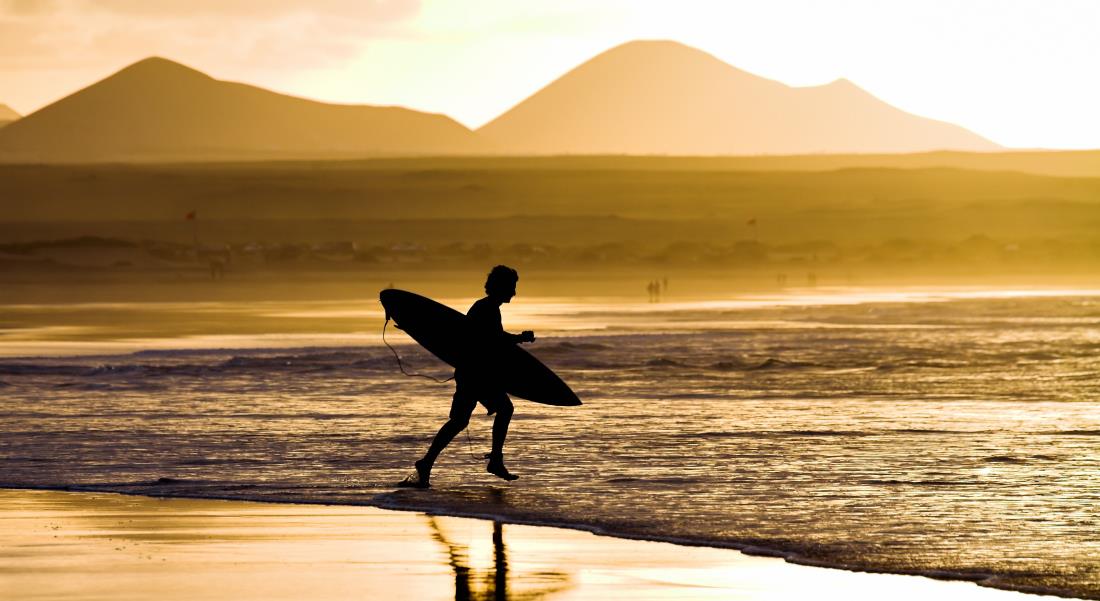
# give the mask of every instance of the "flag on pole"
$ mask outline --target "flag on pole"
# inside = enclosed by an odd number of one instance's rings
[[[189,221],[193,221],[196,220],[197,216],[197,210],[193,210],[186,214],[185,219]]]

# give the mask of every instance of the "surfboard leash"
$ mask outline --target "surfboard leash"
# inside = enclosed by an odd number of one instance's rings
[[[402,373],[407,376],[412,377],[420,377],[432,380],[438,383],[445,383],[454,379],[454,375],[446,379],[442,379],[442,380],[430,375],[418,373],[411,373],[406,370],[402,361],[397,351],[390,345],[386,339],[386,330],[391,319],[387,316],[382,333],[382,338],[384,343],[392,352]]]
[[[390,349],[394,356],[402,373],[407,376],[412,377],[421,377],[432,380],[439,383],[445,383],[454,379],[454,375],[444,380],[439,379],[425,374],[411,373],[405,370],[402,360],[394,347],[391,346],[386,339],[386,332],[390,319],[387,314],[382,333],[382,338],[385,345]],[[480,458],[474,453],[472,443],[469,423],[465,429],[466,433],[468,452],[475,460]]]

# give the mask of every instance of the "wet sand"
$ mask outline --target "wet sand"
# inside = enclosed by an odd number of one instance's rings
[[[0,599],[159,599],[513,599],[787,599],[842,596],[846,601],[862,599],[1032,599],[1036,596],[920,577],[850,572],[789,564],[779,559],[750,556],[735,551],[604,537],[578,531],[349,506],[293,505],[211,500],[165,499],[110,494],[0,489]]]

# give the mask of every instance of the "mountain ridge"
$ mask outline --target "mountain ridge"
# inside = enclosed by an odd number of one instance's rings
[[[147,57],[8,125],[0,133],[0,161],[57,163],[150,161],[299,160],[416,156],[616,155],[731,156],[924,152],[942,150],[991,151],[1003,148],[957,125],[913,115],[887,104],[844,77],[819,86],[793,87],[737,68],[704,51],[673,41],[648,40],[625,43],[594,56],[474,131],[447,116],[400,107],[325,103],[276,92],[244,83],[220,80],[193,68],[160,56]]]
[[[21,115],[13,109],[7,105],[0,103],[0,127],[2,127],[21,118]]]
[[[400,107],[330,104],[282,94],[243,83],[218,80],[202,72],[161,57],[150,57],[132,64],[9,125],[0,134],[0,159],[40,162],[82,162],[164,160],[238,160],[272,158],[332,158],[374,156],[464,155],[485,151],[477,135],[449,117]]]
[[[701,50],[673,41],[651,40],[628,42],[608,50],[567,72],[477,130],[499,146],[524,154],[594,154],[727,155],[890,152],[919,152],[939,150],[990,151],[1001,147],[956,125],[913,115],[887,104],[845,78],[820,86],[794,87],[741,70]]]

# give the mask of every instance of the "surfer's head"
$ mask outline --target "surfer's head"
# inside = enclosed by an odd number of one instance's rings
[[[519,277],[517,271],[509,267],[502,265],[497,265],[489,273],[484,287],[487,295],[496,299],[503,303],[507,303],[516,293],[516,287]]]

